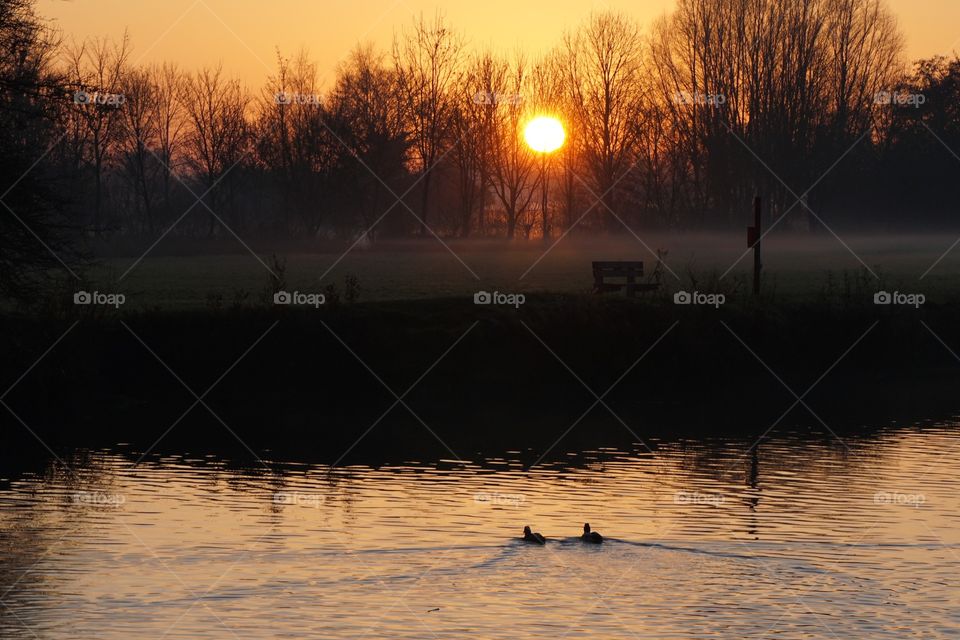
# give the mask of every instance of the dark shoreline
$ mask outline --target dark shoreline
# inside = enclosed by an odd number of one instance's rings
[[[538,458],[596,401],[578,377],[600,396],[636,363],[604,399],[617,417],[598,404],[550,453],[632,444],[639,439],[763,434],[796,400],[778,378],[800,396],[829,370],[804,400],[814,413],[798,405],[778,426],[841,433],[953,416],[959,407],[960,365],[934,335],[960,349],[960,308],[929,305],[918,310],[872,306],[729,306],[720,310],[588,296],[534,296],[520,309],[475,306],[457,299],[360,304],[317,310],[278,308],[215,312],[141,313],[47,319],[9,315],[1,318],[3,379],[8,388],[78,319],[78,323],[14,388],[4,400],[40,438],[56,447],[135,443],[144,451],[196,401],[177,376],[200,396],[237,362],[204,399],[216,415],[198,404],[164,437],[158,450],[219,450],[238,446],[227,427],[255,451],[335,462],[397,400],[378,378],[400,396],[439,359],[435,367],[403,398],[416,415],[398,404],[350,454],[358,458],[466,457],[480,451],[530,450]],[[0,420],[9,442],[39,444],[6,409]]]

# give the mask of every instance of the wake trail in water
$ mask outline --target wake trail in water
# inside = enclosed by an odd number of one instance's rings
[[[714,557],[743,560],[774,559],[774,557],[769,556],[747,555],[730,552],[719,551],[693,547],[686,547],[654,542],[640,542],[611,538],[606,538],[605,543],[610,542],[644,548],[654,548],[672,551],[689,553]]]

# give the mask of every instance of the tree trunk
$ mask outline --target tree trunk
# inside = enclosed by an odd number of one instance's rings
[[[603,214],[602,218],[604,231],[609,233],[617,229],[617,221],[614,212],[616,211],[615,206],[615,199],[613,189],[610,185],[613,181],[607,181],[610,183],[603,186],[603,194],[601,200],[602,202]]]
[[[427,224],[428,217],[429,197],[429,193],[432,174],[432,168],[425,171],[423,179],[423,188],[421,198],[421,213],[420,224],[421,222],[420,233],[421,236],[426,236],[429,232]]]

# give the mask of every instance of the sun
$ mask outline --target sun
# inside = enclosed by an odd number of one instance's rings
[[[563,145],[566,135],[562,124],[558,119],[548,116],[538,116],[531,120],[524,129],[524,138],[529,147],[539,153],[549,153],[558,149]]]

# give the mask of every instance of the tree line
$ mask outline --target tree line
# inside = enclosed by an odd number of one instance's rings
[[[188,70],[169,64],[134,65],[130,38],[66,41],[35,14],[32,0],[0,0],[0,127],[4,148],[0,169],[6,185],[0,277],[13,290],[26,282],[14,266],[25,260],[43,270],[71,250],[69,235],[107,239],[173,234],[207,238],[232,233],[353,240],[424,234],[528,238],[645,228],[710,229],[742,227],[754,193],[764,193],[772,220],[784,215],[783,228],[816,228],[815,218],[889,224],[949,219],[956,196],[949,149],[960,149],[957,113],[960,67],[957,59],[936,58],[908,66],[903,59],[903,35],[884,0],[678,0],[673,11],[646,29],[624,13],[597,13],[566,34],[547,55],[473,50],[443,16],[421,17],[399,31],[387,49],[361,43],[340,63],[330,84],[321,84],[317,64],[305,50],[288,57],[278,51],[275,71],[254,91],[218,67]],[[545,163],[523,141],[522,127],[534,114],[553,114],[565,125],[568,142]],[[551,196],[546,211],[539,203],[544,179]]]

